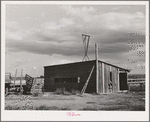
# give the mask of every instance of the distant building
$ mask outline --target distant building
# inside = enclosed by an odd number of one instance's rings
[[[96,71],[96,60],[91,60],[93,61],[80,62],[65,64],[49,66],[44,66],[44,90],[47,91],[54,91],[58,88],[64,88],[69,91],[73,89],[81,91],[83,88],[91,72],[93,66],[94,66],[94,70],[93,71],[85,92],[92,93],[99,91],[97,92],[99,93],[103,93],[116,92],[122,90],[127,90],[127,74],[129,71],[130,70],[126,69],[98,60],[98,68]],[[96,77],[98,77],[98,81],[96,81]],[[98,73],[95,72],[98,71]],[[98,75],[98,76],[96,75],[97,73]]]

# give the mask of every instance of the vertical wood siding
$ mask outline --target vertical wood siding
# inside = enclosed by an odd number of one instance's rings
[[[104,73],[105,78],[104,82],[105,86],[105,93],[108,93],[109,91],[108,86],[110,79],[110,69],[109,65],[105,64],[104,69],[104,71],[105,75]]]
[[[112,67],[112,76],[113,88],[113,92],[117,92],[118,90],[118,75],[117,68],[116,67]]]

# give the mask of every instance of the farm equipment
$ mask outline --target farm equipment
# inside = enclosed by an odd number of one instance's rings
[[[12,83],[11,82],[12,78],[11,80],[11,73],[5,73],[5,95],[6,97],[9,93],[11,86]]]
[[[25,76],[26,84],[27,85],[23,86],[23,93],[24,93],[27,94],[25,93],[30,93],[34,79],[35,78],[33,78],[30,76],[26,74]]]
[[[30,76],[26,74],[25,78],[26,82],[26,84],[23,88],[24,92],[22,93],[26,93],[24,94],[29,93],[35,94],[36,92],[38,94],[44,91],[43,89],[44,83],[44,79],[39,78],[41,79],[37,78],[33,78]]]
[[[13,93],[13,92],[17,93],[26,94],[30,93],[35,94],[33,93],[38,93],[38,94],[44,91],[43,89],[44,79],[42,78],[34,78],[27,74],[26,73],[25,77],[16,77],[16,76],[13,78],[12,78],[10,73],[5,73],[5,96],[7,96],[10,92]]]

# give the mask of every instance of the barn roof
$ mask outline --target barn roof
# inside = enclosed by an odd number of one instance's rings
[[[114,67],[119,68],[120,71],[125,71],[130,72],[130,70],[128,69],[122,68],[122,67],[111,64],[104,61],[98,60],[98,61],[103,63]],[[69,65],[79,63],[86,63],[84,62],[74,62],[72,63],[61,64],[55,65],[44,66],[44,68],[49,67],[56,66]],[[96,60],[92,60],[90,61],[85,61],[87,62],[91,62]]]

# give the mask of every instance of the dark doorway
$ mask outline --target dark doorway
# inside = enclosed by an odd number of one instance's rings
[[[120,90],[127,90],[127,73],[120,73],[119,76],[120,86]]]

